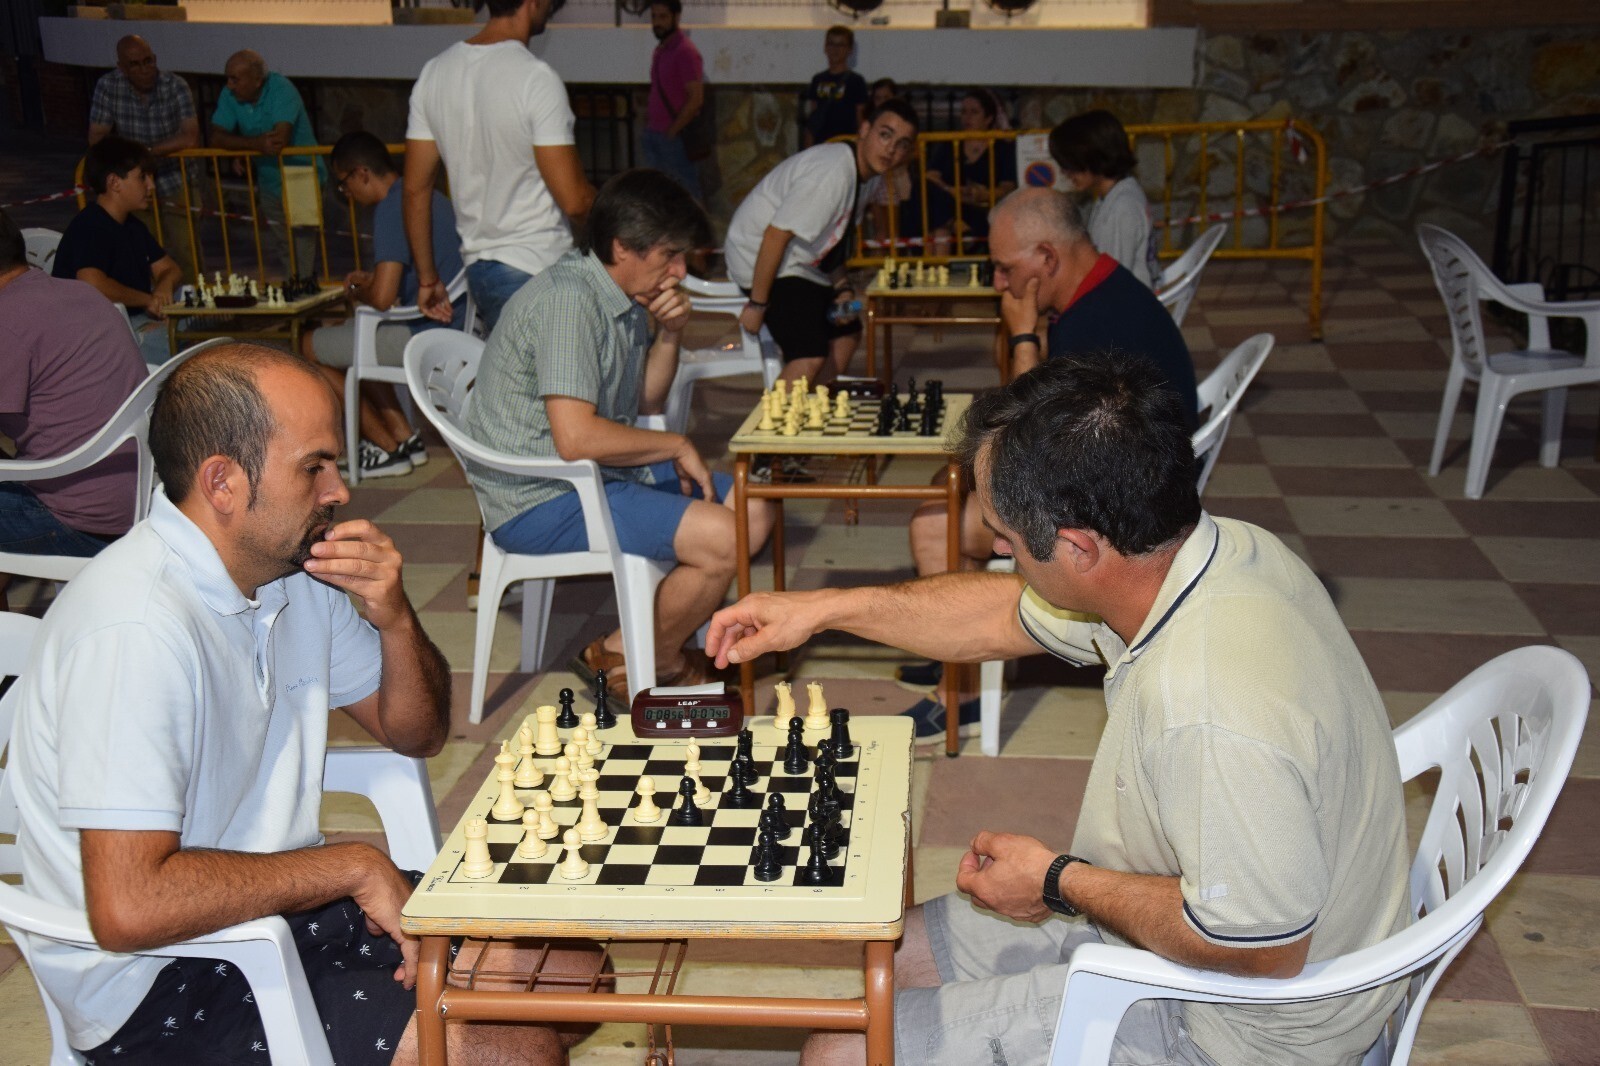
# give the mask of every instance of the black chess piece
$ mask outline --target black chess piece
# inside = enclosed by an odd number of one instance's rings
[[[838,855],[840,848],[837,817],[812,820],[808,830],[809,839],[819,845],[824,858],[830,860]]]
[[[747,727],[740,730],[737,736],[736,747],[737,756],[753,760],[753,731]]]
[[[595,676],[594,697],[595,703],[596,727],[600,729],[613,728],[617,723],[617,719],[609,704],[609,693],[605,671],[597,670]]]
[[[723,794],[721,804],[725,807],[744,809],[760,806],[760,797],[750,789],[750,779],[746,776],[754,774],[753,766],[748,765],[744,757],[736,757],[730,768],[727,787]]]
[[[872,436],[885,437],[891,436],[893,417],[888,408],[880,406],[878,416],[872,432]]]
[[[939,420],[935,411],[931,408],[925,410],[920,418],[917,432],[920,437],[936,437]]]
[[[753,874],[758,881],[769,882],[775,880],[781,875],[782,869],[776,835],[763,827],[758,836]]]
[[[850,715],[847,708],[832,708],[829,713],[831,728],[830,738],[828,744],[830,755],[837,761],[847,760],[854,755],[854,747],[849,730]]]
[[[895,421],[894,428],[895,432],[910,432],[913,428],[911,424],[911,413],[909,409],[905,408],[901,408]]]
[[[557,728],[569,729],[580,725],[580,720],[573,707],[575,699],[574,691],[570,688],[562,688],[559,693],[560,712],[556,721]]]
[[[788,738],[784,754],[783,769],[790,774],[802,774],[809,768],[809,760],[803,738],[803,719],[798,715],[790,720]]]
[[[821,834],[815,832],[816,826],[814,822],[811,836],[807,862],[800,875],[801,883],[815,885],[830,885],[834,883],[834,875],[832,869],[828,866],[824,842],[819,838]]]
[[[815,778],[815,795],[821,798],[823,808],[830,818],[836,816],[842,808],[843,793],[837,787],[834,767],[831,762],[825,766],[819,764]]]
[[[784,796],[781,792],[773,792],[768,795],[767,804],[767,809],[783,813],[786,809],[786,802]]]
[[[922,412],[923,406],[918,394],[916,380],[913,376],[909,381],[908,397],[903,409],[911,414],[918,414]]]
[[[692,778],[686,775],[681,780],[678,789],[680,799],[678,805],[669,816],[669,824],[679,826],[698,827],[703,825],[702,813],[694,801],[696,786]]]
[[[779,839],[787,835],[788,831],[788,825],[783,811],[769,807],[762,811],[758,825],[763,833],[769,832]]]

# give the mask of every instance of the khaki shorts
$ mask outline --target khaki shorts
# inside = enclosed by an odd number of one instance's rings
[[[939,988],[905,989],[895,995],[895,1029],[897,1062],[958,1066],[1029,1066],[1046,1062],[1056,1026],[1070,957],[1080,944],[1102,942],[1097,930],[1086,921],[1053,918],[1038,926],[1013,922],[981,909],[954,893],[931,901],[922,908],[930,944],[942,983]],[[1192,1043],[1177,1001],[1143,1000],[1128,1010],[1117,1031],[1110,1062],[1115,1066],[1216,1066],[1213,1060]]]
[[[320,363],[339,369],[348,369],[353,359],[354,331],[354,318],[342,323],[318,328],[311,335],[313,352]],[[376,352],[378,365],[389,367],[403,366],[403,351],[413,334],[406,323],[380,322],[376,332]]]

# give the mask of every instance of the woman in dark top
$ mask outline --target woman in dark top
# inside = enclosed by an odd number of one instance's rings
[[[995,142],[987,138],[935,144],[928,149],[926,191],[928,206],[928,224],[933,254],[986,254],[989,229],[988,212],[993,205],[1017,187],[1015,147],[1008,141]],[[1010,129],[1009,122],[994,93],[979,87],[970,91],[963,99],[958,117],[963,131],[974,132]],[[959,195],[961,210],[957,219],[956,199]],[[959,160],[959,173],[951,158]]]

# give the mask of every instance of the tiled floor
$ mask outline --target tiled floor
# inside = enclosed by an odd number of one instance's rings
[[[1328,252],[1327,337],[1315,343],[1305,326],[1305,270],[1292,265],[1218,262],[1211,267],[1185,330],[1202,371],[1224,350],[1261,329],[1275,332],[1279,344],[1245,401],[1206,497],[1214,513],[1252,520],[1279,534],[1314,567],[1332,591],[1398,724],[1493,654],[1529,643],[1558,643],[1600,670],[1600,568],[1593,534],[1600,521],[1600,466],[1595,463],[1596,395],[1582,390],[1570,402],[1564,460],[1554,471],[1535,465],[1536,401],[1514,406],[1497,452],[1485,500],[1461,497],[1468,414],[1457,414],[1448,468],[1436,479],[1425,468],[1446,359],[1445,324],[1423,264],[1412,248],[1346,242]],[[1591,731],[1542,841],[1436,993],[1422,1024],[1417,1063],[1600,1063],[1600,857],[1591,830],[1600,814],[1600,748]],[[572,678],[561,665],[613,617],[606,581],[570,580],[556,593],[548,673],[517,673],[518,611],[504,610],[491,666],[490,717],[481,727],[464,722],[473,617],[465,608],[464,575],[472,556],[476,511],[458,468],[437,453],[434,463],[406,478],[364,485],[349,510],[382,522],[408,558],[408,586],[427,627],[456,667],[456,729],[446,752],[432,762],[434,788],[448,823],[490,766],[485,745]],[[917,896],[923,899],[950,889],[958,857],[976,829],[1002,826],[1066,843],[1105,715],[1096,677],[1035,659],[1022,664],[1004,709],[1002,757],[986,760],[971,745],[956,761],[928,755],[916,764]],[[897,579],[909,573],[903,530],[907,506],[864,507],[858,525],[846,525],[839,507],[790,506],[791,588]],[[725,948],[702,954],[689,977],[690,989],[845,991],[860,985],[847,950],[799,948],[784,966],[764,962],[762,949]],[[793,673],[828,680],[830,700],[861,713],[895,713],[920,696],[891,680],[899,653],[830,635],[794,656]],[[981,337],[901,328],[903,373],[938,374],[952,391],[991,383]],[[8,945],[0,954],[0,1014],[10,1062],[44,1062],[42,1023],[31,980]],[[793,1063],[795,1035],[678,1029],[680,1063]],[[696,438],[713,457],[756,396],[754,378],[703,385],[697,400]],[[642,1058],[639,1027],[608,1026],[576,1051],[578,1064],[638,1063]],[[370,814],[336,797],[324,812],[329,832],[371,833]],[[894,476],[925,479],[929,467],[905,464]],[[353,726],[340,724],[340,739],[358,739]]]

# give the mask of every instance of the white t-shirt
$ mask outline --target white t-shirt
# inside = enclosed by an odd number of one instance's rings
[[[723,249],[730,279],[748,289],[752,282],[756,256],[769,225],[794,233],[778,270],[778,277],[802,277],[826,286],[832,280],[816,266],[844,235],[856,197],[857,171],[854,145],[841,143],[817,145],[788,158],[768,173],[740,204],[729,225]]]
[[[240,593],[205,534],[158,492],[150,517],[91,561],[50,608],[21,686],[7,778],[13,785],[21,819],[18,839],[24,883],[32,896],[82,912],[85,905],[79,838],[80,829],[177,831],[181,847],[271,853],[317,845],[329,707],[353,704],[378,689],[381,672],[380,639],[343,593],[299,573],[259,588],[254,602]],[[73,1047],[90,1049],[111,1037],[143,999],[167,959],[105,953],[23,936],[18,945],[62,1012]]]
[[[1130,176],[1117,181],[1106,194],[1088,213],[1087,229],[1091,240],[1099,251],[1110,255],[1148,287],[1152,286],[1155,273],[1147,198],[1137,180]]]
[[[483,258],[504,263],[530,274],[539,273],[573,246],[570,225],[548,189],[534,160],[533,147],[574,145],[574,118],[565,86],[553,69],[519,42],[509,41],[488,45],[457,43],[425,64],[411,94],[407,139],[435,141],[447,171],[464,261],[469,265]]]

